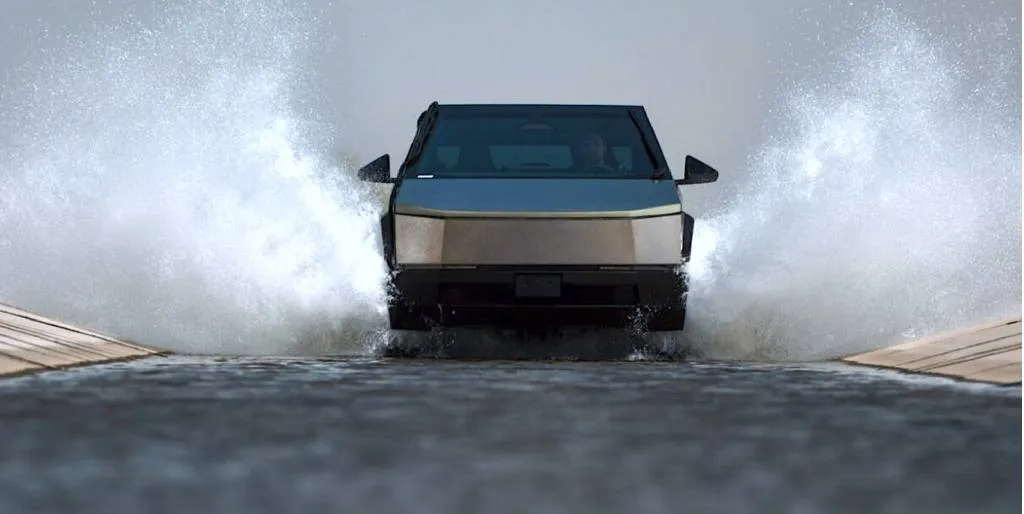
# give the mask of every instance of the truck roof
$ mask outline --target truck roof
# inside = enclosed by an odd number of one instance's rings
[[[532,112],[551,113],[597,113],[627,112],[631,110],[644,110],[643,106],[639,105],[615,104],[551,104],[529,103],[484,103],[442,104],[438,103],[436,107],[440,114],[450,113],[455,114],[499,114]]]

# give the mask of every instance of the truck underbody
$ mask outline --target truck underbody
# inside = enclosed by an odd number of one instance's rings
[[[429,330],[436,327],[480,327],[546,329],[565,327],[640,327],[649,331],[682,330],[685,318],[685,281],[672,266],[480,266],[482,267],[408,267],[398,270],[393,277],[389,316],[391,329],[400,330]]]

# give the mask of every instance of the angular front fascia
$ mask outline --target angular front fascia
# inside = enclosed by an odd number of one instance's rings
[[[682,217],[677,208],[674,214],[639,218],[588,218],[576,217],[556,218],[502,217],[442,218],[396,214],[395,221],[396,259],[397,265],[434,265],[443,266],[466,265],[613,265],[618,266],[641,265],[677,265],[681,264]]]

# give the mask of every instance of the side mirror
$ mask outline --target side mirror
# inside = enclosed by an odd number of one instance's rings
[[[719,172],[705,163],[692,156],[687,155],[685,159],[685,165],[684,170],[685,178],[675,180],[676,185],[688,185],[708,183],[712,183],[718,180]]]
[[[358,178],[363,181],[378,183],[392,183],[393,181],[390,175],[390,159],[389,154],[384,154],[359,169],[357,173]]]

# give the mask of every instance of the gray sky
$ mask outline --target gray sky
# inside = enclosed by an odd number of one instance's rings
[[[791,82],[816,75],[832,66],[839,43],[851,35],[860,16],[883,4],[911,17],[940,37],[967,41],[960,53],[987,52],[989,43],[970,43],[978,25],[1007,18],[1016,31],[1007,46],[1020,67],[1020,1],[909,0],[884,2],[823,2],[812,0],[632,0],[519,0],[498,3],[475,0],[383,0],[343,1],[310,0],[322,15],[309,25],[327,30],[309,42],[317,65],[310,67],[306,104],[340,125],[344,135],[333,151],[348,150],[367,160],[383,152],[404,155],[416,116],[432,99],[447,102],[567,102],[634,103],[646,105],[671,163],[679,167],[688,152],[721,169],[722,183],[688,189],[693,206],[741,181],[748,156],[776,126],[777,105]],[[129,14],[145,22],[179,0],[112,0],[100,2],[57,0],[4,0],[0,13],[0,74],[6,85],[19,81],[15,66],[37,62],[41,34],[82,33],[102,29]],[[1019,72],[1012,79],[1019,88]]]

